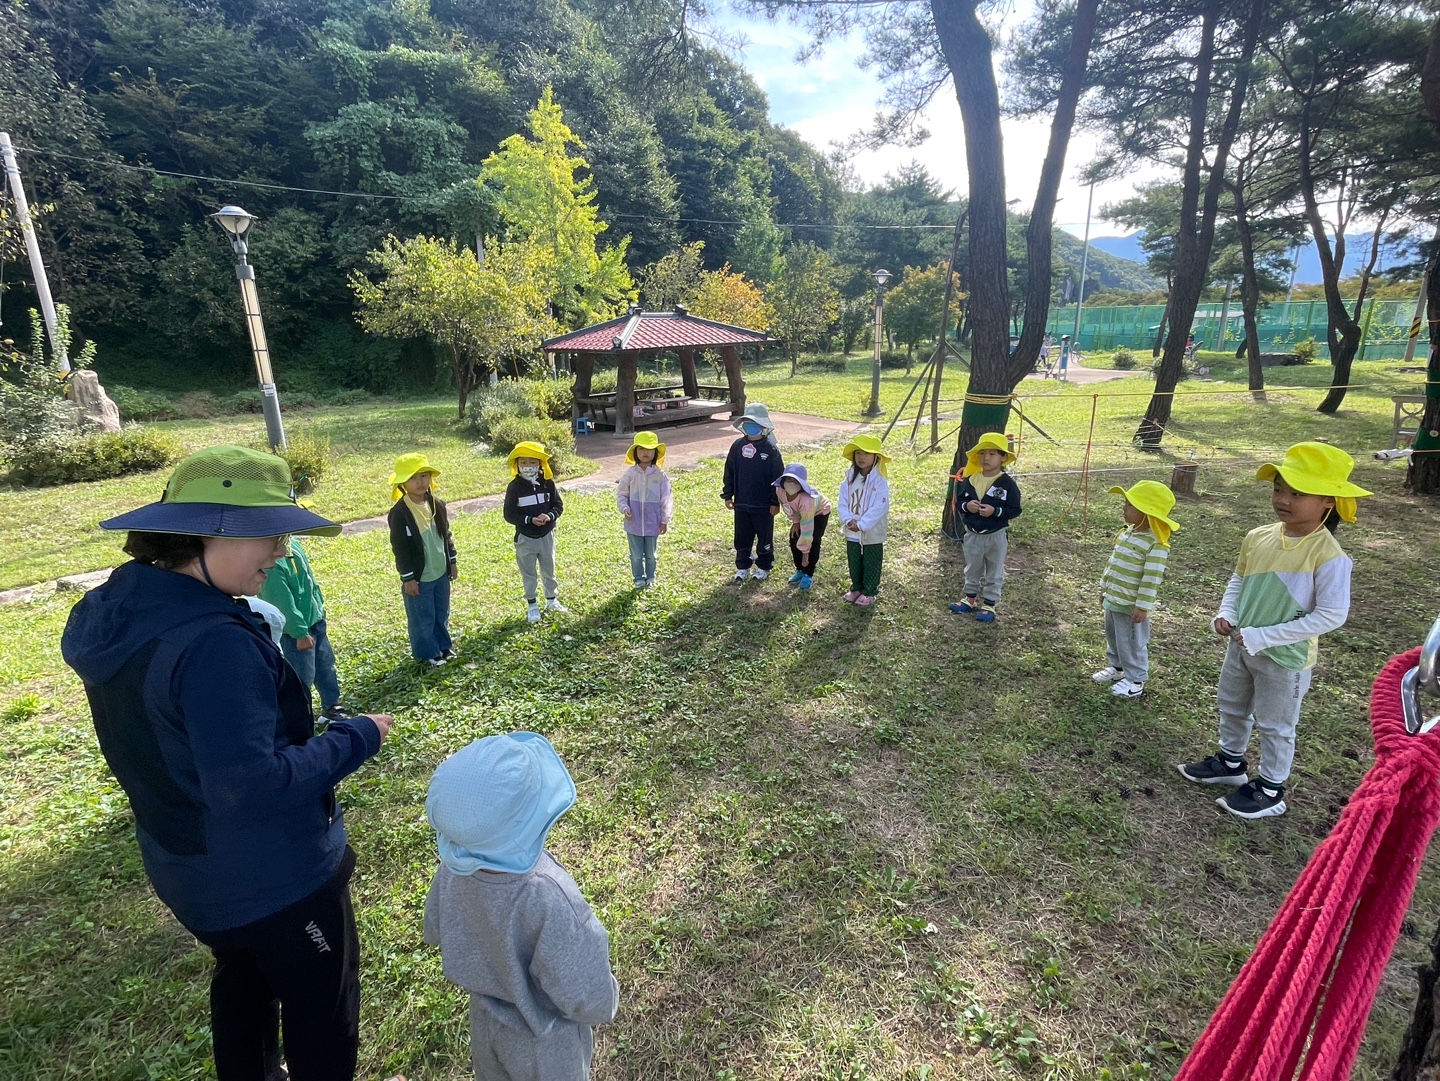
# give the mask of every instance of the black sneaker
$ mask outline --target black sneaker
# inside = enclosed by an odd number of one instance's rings
[[[1250,820],[1283,815],[1287,809],[1284,799],[1284,785],[1269,787],[1256,779],[1245,784],[1226,796],[1216,801],[1219,806],[1235,816]]]
[[[442,655],[447,660],[454,660],[458,658],[458,652],[453,648],[446,649]]]
[[[1205,784],[1217,784],[1237,786],[1246,784],[1248,780],[1247,766],[1243,759],[1235,766],[1231,766],[1221,755],[1216,754],[1208,757],[1202,761],[1177,765],[1177,769],[1184,778],[1193,782]]]
[[[322,710],[322,716],[328,720],[334,720],[347,719],[354,715],[353,713],[341,705],[337,704]]]

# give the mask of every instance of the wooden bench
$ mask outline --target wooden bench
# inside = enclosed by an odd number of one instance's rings
[[[1413,442],[1423,419],[1426,400],[1424,395],[1399,395],[1391,397],[1394,407],[1392,446],[1400,447]]]
[[[677,391],[683,391],[683,386],[679,383],[635,389],[636,405],[645,408],[645,415],[632,418],[636,429],[674,424],[700,419],[707,419],[721,412],[733,412],[733,404],[729,399],[729,387],[713,384],[698,384],[702,397],[690,399],[685,405],[657,408],[654,404],[657,400],[672,398]],[[616,392],[603,392],[574,398],[576,416],[589,416],[594,425],[616,428]]]

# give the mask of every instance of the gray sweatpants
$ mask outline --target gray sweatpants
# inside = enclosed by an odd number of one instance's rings
[[[1149,618],[1140,623],[1133,622],[1130,611],[1118,612],[1105,609],[1104,614],[1104,624],[1107,643],[1107,660],[1109,664],[1123,671],[1126,678],[1134,683],[1143,684],[1148,680],[1148,643],[1150,635]]]
[[[1000,601],[1005,575],[1005,559],[1008,547],[1008,528],[1003,528],[991,533],[978,533],[967,531],[964,536],[963,545],[965,562],[964,583],[964,593],[967,597],[974,596],[994,604]]]
[[[1271,782],[1284,783],[1290,775],[1294,754],[1296,730],[1302,701],[1310,686],[1312,673],[1310,669],[1295,671],[1284,668],[1263,655],[1252,656],[1238,643],[1231,641],[1228,646],[1217,691],[1219,714],[1219,745],[1226,754],[1236,758],[1243,756],[1248,746],[1253,726],[1260,732],[1260,776]]]
[[[518,1029],[505,1024],[485,1005],[471,995],[470,1024],[472,1065],[477,1081],[585,1081],[589,1076],[594,1047],[593,1028],[559,1020],[546,1036],[536,1036],[528,1029]]]
[[[537,603],[537,562],[539,573],[538,577],[543,580],[545,599],[553,599],[559,594],[554,568],[555,534],[553,530],[542,537],[533,538],[517,534],[515,541],[516,560],[521,574],[527,603]]]

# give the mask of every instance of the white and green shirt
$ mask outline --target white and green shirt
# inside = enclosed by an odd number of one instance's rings
[[[1129,613],[1136,608],[1150,612],[1158,602],[1158,590],[1165,574],[1169,551],[1147,527],[1129,526],[1118,535],[1102,579],[1103,606],[1106,610]]]
[[[1281,522],[1254,529],[1243,540],[1237,565],[1224,594],[1217,618],[1226,620],[1239,630],[1247,653],[1263,654],[1284,668],[1295,671],[1312,668],[1318,655],[1318,636],[1342,627],[1348,616],[1352,562],[1331,532],[1323,527],[1302,538],[1286,537]]]

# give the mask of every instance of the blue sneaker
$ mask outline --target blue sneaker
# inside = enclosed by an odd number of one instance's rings
[[[811,590],[813,583],[812,576],[801,574],[797,583],[800,589],[806,591]]]
[[[969,614],[977,612],[979,608],[979,604],[976,597],[967,595],[962,601],[956,602],[952,602],[947,606],[952,613],[961,614]]]
[[[787,581],[788,584],[795,585],[801,583],[806,576],[800,571],[796,571]]]
[[[975,617],[977,622],[986,623],[993,622],[996,618],[996,607],[988,602],[982,602]]]

